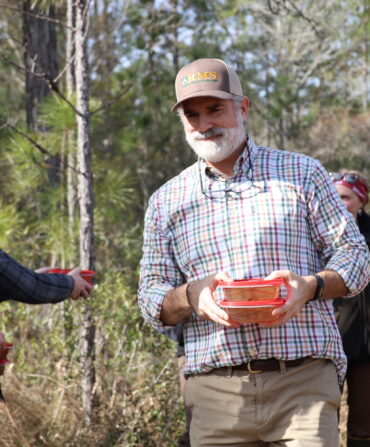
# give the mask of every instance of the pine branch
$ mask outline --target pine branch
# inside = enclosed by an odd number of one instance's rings
[[[287,137],[288,135],[285,131],[281,132],[281,129],[269,118],[267,113],[264,112],[262,108],[259,107],[257,103],[253,102],[253,107],[256,111],[268,124],[274,131],[276,133],[280,135],[283,134],[283,136]]]
[[[90,116],[102,111],[108,109],[123,96],[131,89],[132,85],[129,85],[119,94],[106,103],[94,110],[90,112]]]
[[[14,126],[7,122],[4,122],[0,129],[7,128],[11,129],[13,131],[27,140],[43,154],[48,156],[51,157],[55,157],[55,155],[53,154],[29,136]],[[61,163],[67,168],[71,169],[77,173],[87,177],[87,175],[74,167],[70,165],[65,161],[61,159]]]
[[[43,79],[48,85],[50,89],[71,107],[76,114],[82,117],[83,115],[65,96],[59,89],[57,85],[55,80],[50,79],[50,77],[45,73],[38,73],[32,70],[29,70],[19,65],[5,56],[0,53],[0,56],[3,60],[12,65],[19,70],[23,72],[26,72],[40,79]],[[132,85],[129,85],[119,94],[111,100],[94,110],[90,112],[90,116],[91,116],[105,109],[107,109],[117,101],[128,92]],[[61,74],[57,76],[56,80],[60,78]],[[66,65],[72,61],[68,61]]]
[[[10,10],[18,12],[21,14],[23,14],[42,20],[54,23],[56,24],[72,30],[75,31],[75,28],[74,28],[59,20],[50,18],[46,16],[26,11],[20,8],[15,7],[3,4],[0,4],[0,8],[10,9]]]
[[[48,84],[49,88],[53,91],[64,101],[71,107],[76,114],[82,117],[83,115],[65,96],[59,89],[55,81],[51,79],[47,74],[42,72],[40,73],[34,72],[33,70],[29,70],[19,65],[5,56],[0,53],[0,56],[3,60],[12,65],[19,70],[23,72],[31,74],[31,75],[44,80]]]
[[[301,9],[298,8],[295,4],[295,3],[290,0],[289,1],[290,5],[297,14],[299,16],[303,19],[309,24],[316,35],[317,36],[320,38],[321,34],[319,30],[317,29],[316,25],[315,20],[312,19],[306,16]]]
[[[280,11],[280,3],[278,0],[277,2],[275,1],[267,0],[267,5],[270,12],[274,15],[278,15]],[[273,2],[276,6],[276,9],[274,9],[273,4]]]
[[[267,0],[267,5],[270,12],[274,15],[280,15],[280,11],[282,10],[289,14],[294,13],[299,17],[300,17],[304,20],[310,25],[316,36],[320,38],[322,33],[317,29],[317,22],[313,19],[312,19],[305,15],[303,11],[295,4],[294,0],[272,0]],[[286,1],[287,1],[288,5],[286,5]],[[290,6],[292,9],[289,8],[289,4]]]
[[[57,83],[62,76],[63,76],[67,69],[69,65],[74,63],[75,57],[75,55],[73,55],[65,64],[63,68],[58,75],[54,78],[53,82],[56,83]]]

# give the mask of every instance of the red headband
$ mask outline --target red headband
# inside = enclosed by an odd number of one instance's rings
[[[334,184],[337,184],[342,185],[354,191],[356,194],[360,199],[364,205],[368,202],[368,194],[369,190],[366,184],[365,184],[358,179],[354,184],[348,183],[343,179],[335,181],[334,180]]]

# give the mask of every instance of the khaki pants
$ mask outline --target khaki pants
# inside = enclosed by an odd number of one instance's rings
[[[190,447],[190,440],[189,435],[191,419],[191,410],[185,405],[184,406],[185,411],[186,423],[186,427],[185,431],[181,436],[178,443],[178,447]],[[186,359],[184,355],[179,357],[178,358],[178,364],[179,372],[180,386],[181,394],[184,400],[184,405],[185,401],[184,394],[186,382],[183,371],[184,369]]]
[[[194,375],[188,378],[185,389],[186,405],[192,409],[192,419],[190,429],[191,447],[213,447],[217,446],[252,447],[268,446],[281,447],[339,447],[337,412],[340,404],[341,396],[334,364],[326,360],[306,359],[302,365],[286,369],[282,361],[280,371],[257,373],[234,371],[230,368],[215,369],[211,373]]]

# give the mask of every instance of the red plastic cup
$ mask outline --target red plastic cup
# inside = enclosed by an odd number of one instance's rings
[[[87,282],[91,284],[93,284],[93,278],[96,274],[96,272],[92,270],[82,270],[80,273],[81,277]]]
[[[80,276],[87,282],[90,284],[93,284],[93,278],[96,274],[96,272],[92,270],[81,270],[80,272]],[[71,272],[71,269],[63,269],[57,268],[53,268],[48,270],[48,273],[65,274],[69,274],[67,273]]]

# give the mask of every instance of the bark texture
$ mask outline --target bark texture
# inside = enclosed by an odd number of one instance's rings
[[[91,149],[90,126],[88,65],[85,36],[88,2],[84,0],[76,0],[75,66],[77,108],[79,112],[77,116],[77,140],[78,188],[80,215],[80,257],[82,269],[94,269],[93,226],[94,222],[93,209],[93,196],[91,162]],[[81,342],[82,396],[85,420],[86,425],[91,425],[93,413],[93,393],[95,381],[95,328],[93,314],[91,305],[87,302],[84,310],[82,327]]]
[[[54,6],[49,6],[48,11],[40,12],[39,6],[40,2],[32,2],[29,0],[23,0],[23,11],[29,14],[23,14],[23,32],[24,54],[24,60],[26,72],[25,78],[26,90],[26,109],[27,125],[29,129],[34,131],[41,130],[37,122],[37,106],[45,97],[49,92],[49,87],[46,79],[42,78],[44,74],[48,79],[54,80],[58,73],[57,50],[57,42],[55,24],[49,21],[34,17],[31,14],[38,14],[51,18],[55,17]]]

